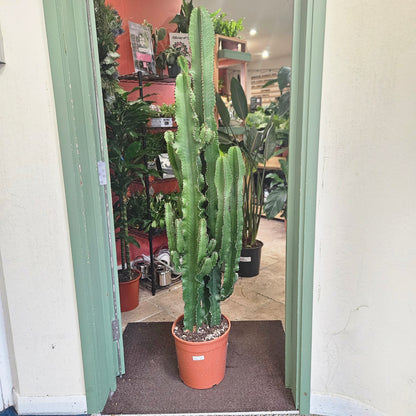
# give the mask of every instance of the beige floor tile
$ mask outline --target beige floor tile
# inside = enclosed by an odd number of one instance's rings
[[[122,312],[122,326],[124,329],[128,322],[137,322],[148,319],[153,316],[158,314],[163,311],[159,306],[148,301],[139,301],[139,306],[133,310],[126,312]]]
[[[177,317],[178,316],[173,316],[164,311],[143,320],[145,322],[173,322]]]

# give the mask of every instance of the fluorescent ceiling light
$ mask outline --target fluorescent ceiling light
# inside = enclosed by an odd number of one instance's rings
[[[250,36],[255,36],[257,34],[257,30],[254,28],[250,29],[250,33],[249,31]]]
[[[269,57],[269,51],[267,50],[263,50],[262,54],[262,58],[265,59]]]

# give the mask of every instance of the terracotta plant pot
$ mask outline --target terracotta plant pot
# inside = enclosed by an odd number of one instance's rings
[[[177,323],[184,318],[182,314],[172,325],[172,332],[175,342],[179,371],[179,375],[183,382],[188,386],[195,389],[208,389],[218,384],[224,379],[225,373],[229,331],[231,326],[229,319],[225,317],[228,323],[228,330],[220,337],[210,341],[200,342],[193,342],[185,341],[177,337],[174,333],[174,329]]]
[[[138,274],[137,278],[127,282],[119,282],[119,288],[120,300],[121,312],[126,312],[135,309],[139,304],[139,284],[141,275],[140,271],[136,270]]]

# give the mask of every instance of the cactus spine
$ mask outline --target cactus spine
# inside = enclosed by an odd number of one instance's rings
[[[182,218],[175,218],[169,203],[166,208],[166,220],[168,237],[172,260],[176,269],[182,273],[183,297],[185,305],[184,314],[184,328],[193,331],[205,323],[211,326],[219,324],[221,319],[220,302],[231,295],[236,279],[242,240],[242,191],[245,166],[239,147],[231,147],[226,155],[219,151],[216,122],[214,114],[215,96],[213,77],[214,52],[215,37],[210,17],[205,8],[195,8],[192,13],[189,32],[192,60],[191,71],[183,57],[178,58],[183,72],[177,77],[175,90],[177,133],[167,132],[165,136],[172,165],[181,187],[182,199]]]

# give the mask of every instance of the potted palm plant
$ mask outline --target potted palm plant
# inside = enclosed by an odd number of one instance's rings
[[[243,139],[233,133],[229,113],[221,98],[217,94],[217,107],[221,120],[226,130],[221,132],[221,141],[224,146],[235,145],[239,146],[243,154],[246,168],[244,187],[243,222],[243,246],[241,254],[239,269],[239,275],[243,277],[252,277],[258,275],[260,266],[262,242],[257,240],[257,236],[264,204],[264,185],[266,174],[265,166],[269,159],[282,153],[283,149],[276,150],[279,140],[278,131],[271,116],[263,128],[259,129],[254,125],[250,127],[246,122],[248,111],[247,99],[243,89],[237,78],[232,78],[231,83],[231,97],[234,110],[242,122],[244,129]]]
[[[176,119],[179,128],[176,133],[170,131],[166,133],[169,157],[180,185],[182,210],[181,215],[175,216],[169,203],[166,207],[166,225],[171,256],[175,269],[182,273],[184,314],[173,323],[172,330],[176,347],[180,377],[187,386],[199,389],[209,388],[221,381],[225,375],[226,352],[230,321],[221,314],[220,301],[231,296],[236,279],[241,248],[242,218],[242,191],[245,165],[238,146],[229,147],[227,154],[219,150],[216,122],[214,112],[215,102],[214,75],[214,53],[215,37],[209,13],[203,8],[195,8],[192,13],[189,32],[192,59],[190,71],[185,58],[180,57],[179,62],[183,72],[176,78]]]
[[[140,139],[144,127],[149,119],[150,107],[144,100],[128,101],[129,93],[118,89],[115,93],[115,99],[111,106],[106,107],[105,114],[112,190],[115,196],[113,207],[115,219],[115,228],[119,230],[116,234],[116,238],[120,243],[121,268],[119,272],[119,283],[121,307],[122,312],[136,308],[138,304],[139,284],[140,272],[131,269],[130,244],[138,245],[137,241],[129,234],[128,225],[127,205],[129,188],[133,181],[137,180],[145,174],[149,173],[147,168],[142,161],[144,153]]]

